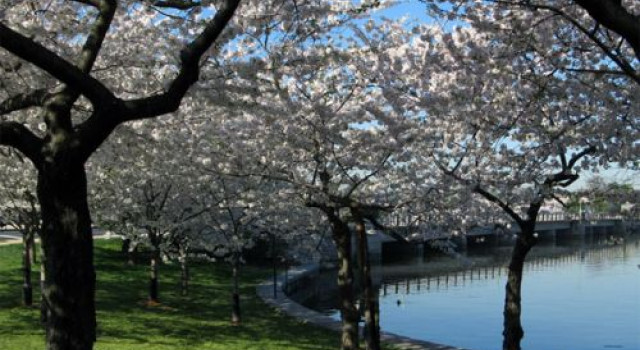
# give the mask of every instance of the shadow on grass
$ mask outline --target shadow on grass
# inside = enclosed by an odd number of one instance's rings
[[[148,269],[144,263],[144,255],[139,258],[140,265],[129,266],[120,252],[119,240],[109,241],[96,241],[95,258],[97,277],[96,303],[98,315],[98,335],[97,350],[106,349],[130,350],[137,349],[188,349],[192,350],[209,349],[241,350],[250,349],[262,350],[289,349],[318,350],[338,348],[339,336],[335,333],[302,324],[295,320],[278,314],[260,301],[255,294],[255,285],[269,276],[270,270],[247,267],[242,270],[241,292],[243,323],[237,326],[231,325],[231,271],[226,264],[194,263],[191,267],[190,295],[180,296],[179,283],[179,266],[175,264],[162,265],[160,271],[160,306],[147,306]],[[20,251],[19,246],[0,246],[0,337],[19,343],[28,334],[32,343],[37,343],[32,339],[43,339],[43,332],[39,324],[39,307],[25,308],[20,305],[21,291]],[[38,282],[34,278],[34,300],[39,300]]]
[[[21,244],[0,246],[0,338],[15,335],[15,336],[32,334],[41,335],[43,334],[40,323],[39,316],[39,304],[40,296],[38,284],[39,278],[39,265],[34,266],[32,277],[34,306],[28,307],[22,305],[22,295]]]

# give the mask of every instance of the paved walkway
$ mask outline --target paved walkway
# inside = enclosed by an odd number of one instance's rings
[[[315,311],[305,307],[288,298],[282,290],[282,274],[278,280],[277,293],[277,297],[274,299],[273,286],[273,281],[265,281],[257,287],[257,293],[260,298],[268,304],[303,322],[313,324],[318,326],[336,331],[340,331],[341,327],[341,322]],[[465,349],[424,341],[418,340],[383,331],[381,334],[381,340],[392,345],[401,350],[465,350]],[[293,270],[289,270],[288,275],[289,281],[294,280],[301,277],[315,268],[311,266],[306,266]]]
[[[18,234],[9,233],[5,233],[0,231],[0,245],[4,245],[20,243],[22,242],[22,237]]]
[[[12,230],[0,230],[0,246],[4,245],[17,244],[22,244],[22,235],[18,231]],[[93,228],[93,236],[94,240],[97,239],[110,239],[118,236],[107,231],[107,232],[102,230]],[[41,240],[37,237],[34,241],[38,242]]]

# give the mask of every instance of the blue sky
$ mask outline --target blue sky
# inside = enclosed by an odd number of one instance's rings
[[[390,8],[381,11],[384,15],[390,18],[396,18],[407,17],[411,19],[422,21],[433,21],[426,13],[425,8],[425,4],[415,1],[408,0],[410,1],[399,1],[398,4]]]

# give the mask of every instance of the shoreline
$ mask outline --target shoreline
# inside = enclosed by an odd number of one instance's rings
[[[308,323],[320,327],[338,332],[340,332],[342,326],[341,322],[319,312],[315,311],[295,302],[286,295],[283,288],[285,275],[282,272],[277,279],[277,295],[274,299],[273,290],[273,280],[267,280],[260,284],[256,288],[256,294],[267,304],[304,323]],[[462,348],[420,340],[381,330],[381,341],[402,350],[470,350]],[[303,278],[315,272],[320,268],[316,265],[305,265],[292,269],[287,272],[287,285],[295,284],[296,280]]]

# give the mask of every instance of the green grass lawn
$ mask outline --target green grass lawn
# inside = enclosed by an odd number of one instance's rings
[[[96,241],[95,256],[97,279],[98,340],[95,346],[96,350],[183,350],[215,349],[244,350],[295,349],[314,350],[339,348],[339,334],[307,325],[278,313],[261,302],[255,294],[255,284],[269,276],[269,270],[247,267],[242,270],[242,297],[243,324],[233,327],[230,323],[231,278],[230,271],[225,264],[201,264],[192,268],[190,295],[186,297],[181,296],[179,290],[179,269],[177,265],[165,265],[161,267],[160,292],[161,306],[147,306],[147,269],[145,265],[127,266],[119,251],[119,240],[105,241]],[[0,246],[0,350],[44,350],[44,334],[39,322],[38,305],[28,308],[21,306],[21,296],[20,245]],[[35,293],[34,300],[39,300],[37,282],[39,274],[36,267],[33,275]]]

